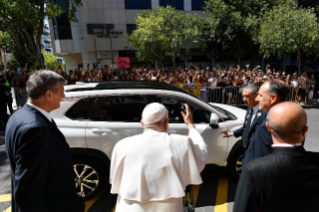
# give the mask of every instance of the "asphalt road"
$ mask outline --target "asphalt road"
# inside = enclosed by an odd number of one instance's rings
[[[229,177],[228,176],[224,169],[215,169],[211,170],[207,170],[202,174],[204,183],[199,186],[193,186],[194,198],[196,206],[196,212],[221,212],[232,211],[233,203],[236,190],[237,182]],[[10,196],[11,192],[10,171],[9,163],[5,152],[4,137],[0,135],[0,212],[6,211],[11,206]],[[305,149],[309,151],[314,151],[319,152],[319,145],[318,141],[319,135],[318,125],[319,121],[319,109],[305,109],[308,117],[308,124],[309,130],[306,136]],[[106,187],[96,198],[86,202],[86,212],[103,212],[107,211],[110,212],[114,211],[114,207],[116,202],[116,196],[109,193],[110,188]]]

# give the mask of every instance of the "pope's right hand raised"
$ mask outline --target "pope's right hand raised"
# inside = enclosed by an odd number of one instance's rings
[[[184,122],[187,126],[189,130],[195,128],[195,127],[193,123],[193,117],[190,109],[188,105],[187,104],[183,104],[185,105],[186,113],[186,114],[183,112],[181,112],[182,116],[183,116]]]

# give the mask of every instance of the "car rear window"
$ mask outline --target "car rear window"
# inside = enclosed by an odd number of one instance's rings
[[[89,120],[91,116],[93,107],[94,107],[94,103],[96,99],[97,98],[87,98],[79,100],[77,103],[76,103],[66,112],[65,116],[73,120]]]

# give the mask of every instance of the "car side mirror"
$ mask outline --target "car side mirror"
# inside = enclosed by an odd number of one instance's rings
[[[212,113],[210,117],[210,126],[213,128],[217,128],[220,126],[218,124],[219,120],[219,116],[214,113]]]

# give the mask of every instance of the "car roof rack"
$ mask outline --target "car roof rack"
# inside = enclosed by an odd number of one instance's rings
[[[104,82],[91,82],[85,83],[81,82],[77,82],[76,85],[69,85],[65,86],[65,92],[73,92],[91,90],[95,90],[114,89],[156,89],[167,90],[176,91],[180,92],[187,93],[186,91],[180,88],[164,83],[157,82],[143,81],[106,81]]]

